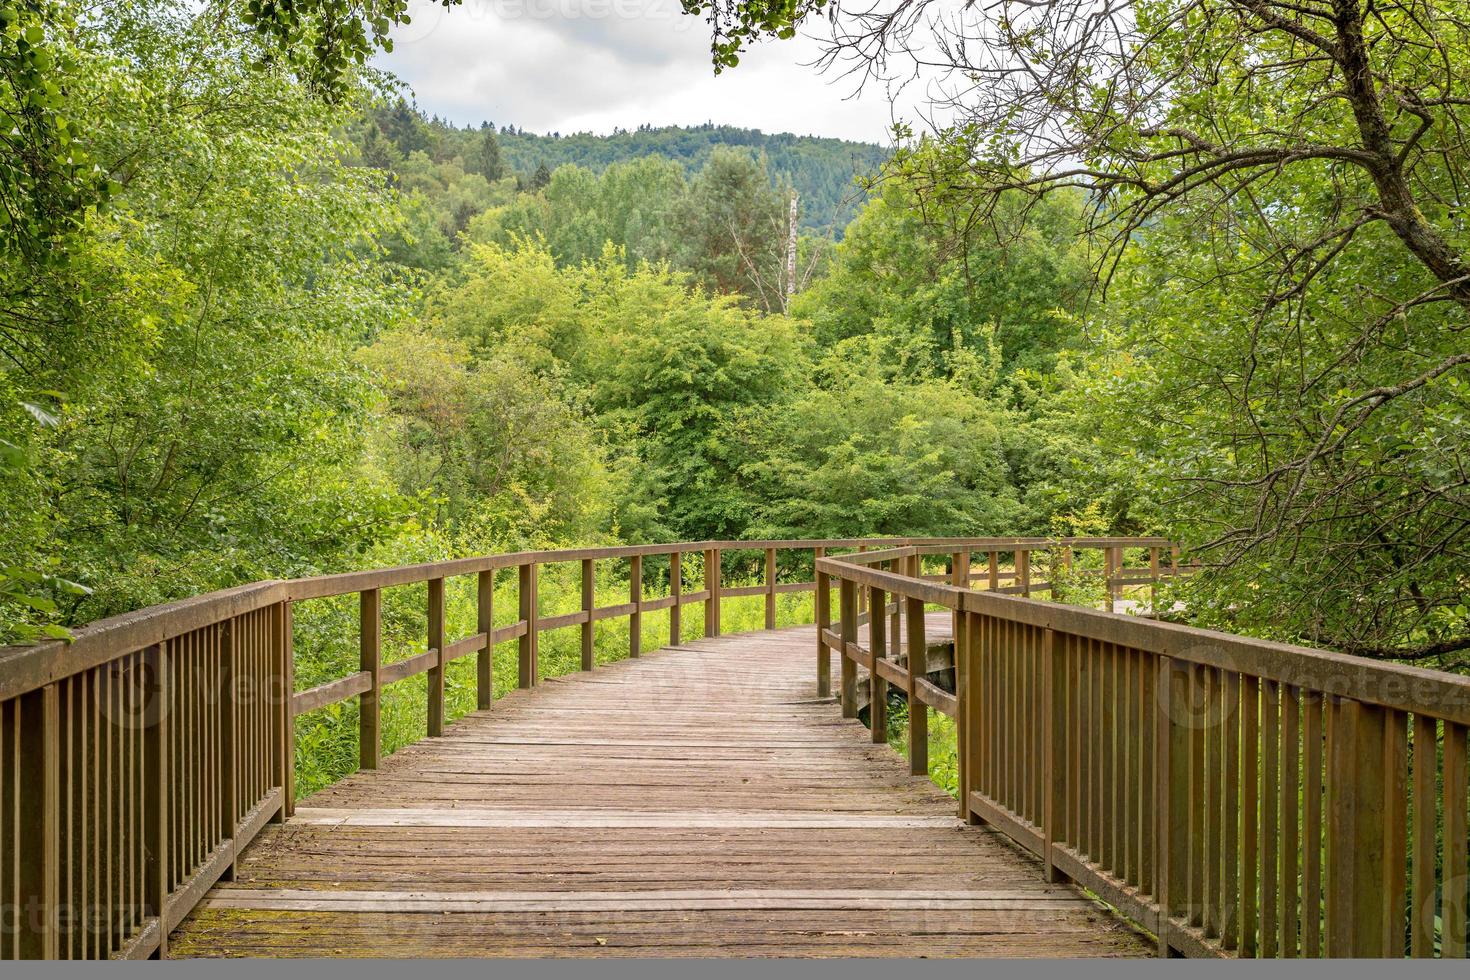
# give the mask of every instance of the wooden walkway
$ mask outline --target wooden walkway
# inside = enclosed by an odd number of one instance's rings
[[[242,856],[235,881],[217,885],[170,939],[172,956],[1152,956],[1152,944],[1070,886],[1044,884],[1038,863],[998,834],[957,821],[954,802],[884,745],[873,745],[860,722],[842,719],[836,702],[814,700],[812,627],[703,640],[520,691],[387,759],[379,771],[359,773],[304,801],[287,824],[268,828]]]

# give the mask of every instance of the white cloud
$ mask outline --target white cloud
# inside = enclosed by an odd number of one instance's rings
[[[740,66],[715,77],[710,64],[706,23],[680,13],[678,0],[469,0],[447,11],[432,0],[411,0],[413,23],[395,32],[395,51],[376,60],[412,87],[423,110],[463,125],[488,120],[541,132],[609,131],[649,123],[655,125],[715,123],[886,143],[891,108],[882,93],[872,90],[853,98],[851,81],[825,77],[808,65],[820,52],[813,39],[766,43],[743,55]]]

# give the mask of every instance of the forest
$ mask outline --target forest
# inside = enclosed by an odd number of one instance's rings
[[[1466,63],[1461,4],[1380,6],[1374,67],[1399,100],[1315,98],[1342,67],[1324,55],[1286,72],[1315,33],[1252,19],[1251,4],[1223,4],[1208,26],[1169,20],[1120,86],[1167,80],[1181,94],[1160,119],[1129,116],[1117,91],[995,89],[951,127],[925,133],[898,127],[892,149],[707,126],[538,137],[505,124],[460,129],[425,116],[399,83],[362,64],[400,10],[375,5],[339,35],[250,6],[131,0],[101,6],[0,4],[0,105],[7,148],[0,172],[0,634],[12,641],[54,636],[101,617],[244,582],[524,548],[742,537],[1164,534],[1203,565],[1168,614],[1199,625],[1459,671],[1470,665],[1470,387],[1465,350],[1470,235],[1462,219]],[[737,4],[713,50],[721,68],[812,10]],[[1046,128],[1044,104],[1079,121],[1113,113],[1111,124]],[[1442,63],[1415,55],[1421,34],[1453,55]],[[1078,46],[1027,58],[1110,57]]]

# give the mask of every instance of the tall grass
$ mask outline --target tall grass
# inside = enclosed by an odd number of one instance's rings
[[[359,597],[350,595],[298,602],[295,612],[296,691],[301,691],[348,675],[359,669]],[[296,719],[296,794],[301,799],[354,771],[359,757],[359,702],[354,698],[304,714]],[[427,648],[427,584],[423,583],[382,590],[382,658],[385,666],[420,654]],[[382,750],[385,755],[425,737],[427,729],[427,676],[422,674],[384,687],[380,699]],[[576,563],[542,566],[538,586],[538,615],[545,618],[581,609],[581,569]],[[579,625],[540,633],[539,666],[543,678],[577,672],[582,662]],[[475,575],[445,580],[446,637],[451,641],[478,632]],[[466,656],[445,669],[445,718],[451,723],[476,709],[476,656]],[[605,665],[628,658],[630,621],[624,617],[594,623],[595,663]],[[627,561],[605,561],[595,566],[594,591],[596,606],[616,605],[629,601],[629,569]],[[728,634],[764,628],[764,595],[721,599],[722,632]],[[495,627],[509,626],[520,618],[516,569],[506,569],[495,577],[493,616]],[[517,685],[518,649],[516,640],[496,645],[492,657],[493,694],[498,699]],[[777,596],[777,627],[811,623],[814,619],[811,593],[785,593]],[[651,652],[670,644],[669,610],[643,613],[640,634],[642,651]],[[703,603],[689,603],[681,607],[681,640],[686,643],[703,636]],[[644,600],[668,595],[667,560],[644,568]],[[698,591],[698,556],[685,556],[684,592]],[[732,580],[726,575],[725,588],[758,583],[760,579]]]

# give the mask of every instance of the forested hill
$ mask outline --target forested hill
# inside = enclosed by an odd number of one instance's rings
[[[577,164],[598,172],[610,164],[656,155],[677,161],[689,175],[703,168],[715,146],[740,146],[766,157],[768,171],[774,181],[794,187],[801,199],[800,222],[808,230],[841,232],[856,213],[863,197],[855,185],[856,176],[874,172],[889,153],[879,145],[788,133],[770,134],[757,130],[708,124],[695,127],[640,127],[603,136],[589,133],[540,135],[505,126],[497,129],[504,164],[515,173],[530,176],[542,165],[553,171],[562,164]],[[480,128],[456,129],[441,123],[430,123],[448,138],[478,141]]]

